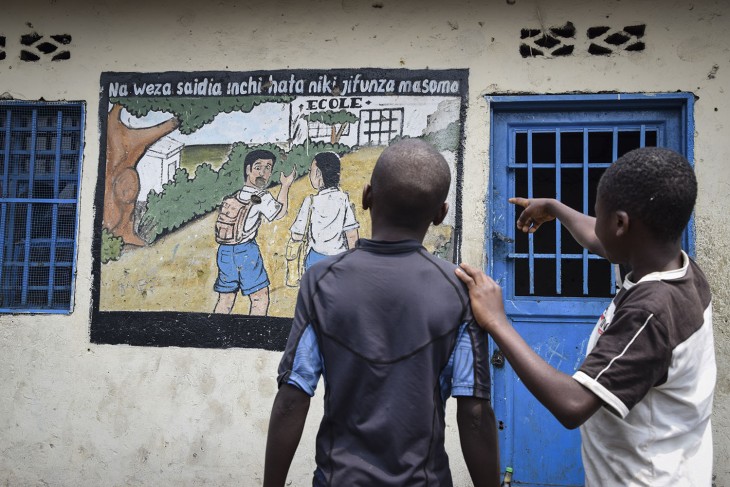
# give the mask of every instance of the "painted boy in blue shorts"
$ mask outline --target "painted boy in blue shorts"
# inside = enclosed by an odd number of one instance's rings
[[[269,280],[256,238],[258,230],[264,218],[269,222],[280,219],[287,214],[289,188],[294,180],[294,171],[288,176],[280,175],[280,189],[276,199],[265,189],[269,183],[276,157],[272,152],[265,150],[254,150],[245,157],[244,164],[245,184],[237,196],[240,201],[253,203],[246,218],[243,228],[244,232],[243,240],[237,244],[220,244],[217,255],[218,275],[213,289],[219,293],[214,312],[229,314],[233,308],[239,291],[250,299],[249,314],[263,316],[267,315],[269,302]]]

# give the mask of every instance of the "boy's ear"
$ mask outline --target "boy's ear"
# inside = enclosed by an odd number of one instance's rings
[[[363,189],[362,198],[362,206],[363,210],[369,210],[372,206],[372,189],[370,184],[367,182]]]
[[[627,235],[630,227],[630,219],[628,215],[625,211],[619,210],[615,212],[616,230],[616,236],[619,237]]]
[[[437,213],[432,222],[434,225],[438,225],[443,222],[448,212],[449,206],[448,202],[444,202],[439,209]]]

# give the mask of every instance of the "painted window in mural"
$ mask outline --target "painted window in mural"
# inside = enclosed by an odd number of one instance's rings
[[[84,105],[80,103],[58,103],[2,101],[0,105],[0,312],[70,313],[73,307],[79,187],[84,125]]]
[[[103,73],[101,83],[102,150],[96,200],[97,211],[93,291],[92,342],[213,347],[241,346],[274,349],[283,347],[296,300],[299,276],[310,264],[353,247],[359,236],[370,236],[369,215],[361,209],[360,196],[378,156],[389,143],[402,138],[422,138],[439,148],[452,167],[451,216],[444,224],[431,229],[424,244],[430,251],[453,260],[459,253],[461,152],[467,85],[467,70],[361,70],[165,73]]]

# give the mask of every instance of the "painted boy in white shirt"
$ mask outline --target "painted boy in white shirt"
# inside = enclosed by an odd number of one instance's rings
[[[347,194],[339,189],[341,166],[340,157],[333,152],[322,152],[315,156],[310,168],[309,178],[313,188],[319,191],[316,195],[305,199],[291,228],[292,240],[301,241],[307,231],[308,242],[307,255],[305,261],[305,269],[328,256],[336,255],[355,246],[358,236],[359,225]]]

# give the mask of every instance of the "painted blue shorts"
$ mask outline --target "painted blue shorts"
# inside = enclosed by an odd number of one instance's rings
[[[267,287],[270,283],[268,277],[258,245],[254,241],[233,245],[220,245],[217,254],[218,276],[214,285],[214,291],[221,293],[228,293],[235,292],[240,289],[243,295],[248,295]]]
[[[305,259],[305,270],[308,270],[311,266],[320,261],[328,257],[328,255],[322,254],[317,252],[312,249],[310,249]]]

